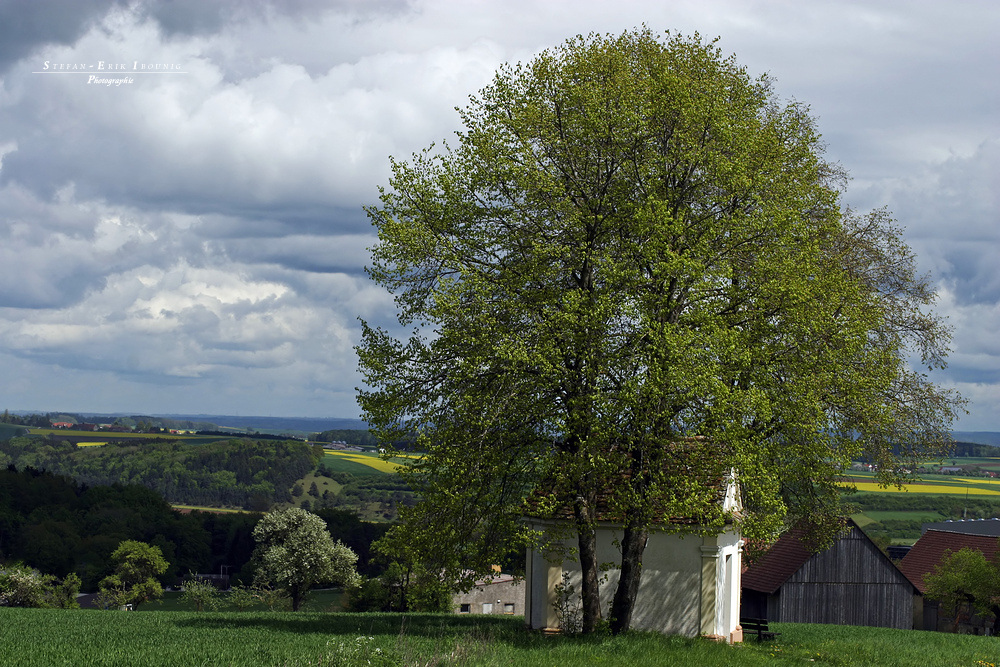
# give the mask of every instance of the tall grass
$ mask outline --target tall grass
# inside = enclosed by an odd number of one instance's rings
[[[166,612],[71,611],[0,608],[0,664],[33,666],[65,664],[107,666],[240,665],[297,667],[330,665],[502,665],[539,667],[561,665],[693,666],[822,665],[901,667],[915,665],[986,667],[999,661],[1000,640],[993,638],[853,627],[787,624],[775,626],[782,633],[777,641],[728,646],[703,640],[638,633],[625,636],[552,637],[526,631],[519,617],[485,616],[240,612]]]

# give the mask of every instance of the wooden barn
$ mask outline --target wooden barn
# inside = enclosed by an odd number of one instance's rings
[[[818,553],[811,552],[802,541],[804,531],[798,527],[786,533],[755,563],[742,574],[741,618],[765,618],[774,622],[824,623],[912,629],[922,607],[921,597],[913,582],[867,537],[853,521],[849,520],[846,530],[831,547]]]

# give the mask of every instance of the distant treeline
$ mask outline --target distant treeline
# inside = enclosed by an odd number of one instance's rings
[[[955,442],[952,456],[957,457],[993,457],[1000,456],[1000,449],[994,445],[965,442]]]
[[[291,440],[233,439],[199,445],[171,439],[122,440],[95,447],[79,447],[54,435],[48,436],[30,436],[14,437],[0,444],[0,466],[11,464],[19,468],[29,467],[71,477],[86,485],[123,484],[139,484],[155,491],[172,503],[241,508],[265,512],[274,503],[291,501],[289,490],[295,482],[314,469],[323,454],[321,447]]]
[[[245,437],[260,440],[281,440],[298,439],[287,436],[256,432],[251,434],[239,434],[239,437]],[[195,432],[197,435],[218,436],[232,438],[235,434],[231,431],[203,430],[199,430]]]
[[[352,445],[375,448],[378,444],[377,439],[366,429],[333,429],[311,435],[310,440],[323,443],[342,442]]]
[[[310,440],[323,443],[340,442],[352,445],[371,448],[379,447],[378,439],[367,429],[333,429],[311,435]],[[416,436],[410,436],[393,443],[394,447],[401,450],[408,451],[412,449],[416,441]]]
[[[141,415],[110,418],[103,418],[73,413],[64,413],[58,412],[27,414],[16,414],[5,410],[0,416],[0,423],[13,424],[36,428],[49,428],[52,423],[65,422],[74,424],[91,423],[109,423],[139,430],[155,429],[160,430],[182,430],[201,431],[218,430],[218,425],[208,422],[199,422]],[[226,432],[227,437],[233,432]]]
[[[0,416],[0,423],[30,427],[46,428],[50,426],[50,421],[47,415],[34,414],[26,415],[18,415],[5,410]]]
[[[0,563],[20,561],[45,573],[63,577],[71,571],[80,574],[84,591],[92,591],[103,577],[110,573],[109,556],[122,540],[137,540],[159,546],[171,568],[161,578],[165,584],[174,584],[189,572],[239,575],[246,583],[250,581],[249,563],[254,544],[251,533],[261,515],[254,513],[181,513],[175,510],[156,492],[138,485],[86,486],[67,477],[29,468],[22,471],[11,466],[0,469]],[[359,571],[370,576],[378,575],[380,568],[370,561],[370,544],[383,535],[388,526],[365,523],[349,512],[323,509],[315,512],[324,519],[334,538],[342,541],[359,554]]]
[[[1000,446],[1000,432],[984,431],[954,431],[952,434],[955,439],[959,441],[996,446]]]

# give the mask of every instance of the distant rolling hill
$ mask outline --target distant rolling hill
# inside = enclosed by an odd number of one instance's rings
[[[363,430],[368,428],[366,422],[360,419],[342,418],[309,418],[254,416],[209,415],[205,414],[197,415],[185,415],[167,414],[158,416],[181,420],[211,422],[221,427],[240,428],[264,431],[286,431],[319,432],[336,429],[354,429]]]
[[[1000,432],[978,431],[955,431],[951,434],[956,441],[970,443],[996,446],[1000,447]]]
[[[165,414],[157,413],[150,416],[182,421],[200,422],[213,424],[219,427],[256,430],[263,432],[305,432],[310,433],[336,429],[367,430],[367,424],[363,420],[354,418],[321,418],[223,415],[205,414]],[[86,418],[111,421],[117,417],[134,416],[134,413],[113,413],[109,414],[83,413]]]

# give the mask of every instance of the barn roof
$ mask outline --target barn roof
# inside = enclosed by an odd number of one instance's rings
[[[931,529],[926,531],[900,563],[900,568],[922,594],[926,588],[923,576],[934,571],[935,566],[944,558],[946,551],[956,552],[965,547],[981,551],[988,560],[993,560],[998,550],[998,540],[996,536],[972,535]]]
[[[785,533],[753,564],[742,575],[742,588],[769,594],[773,594],[809,561],[816,554],[808,549],[803,538],[807,535],[803,524],[799,524]],[[846,526],[868,540],[864,533],[853,520],[848,519]],[[897,567],[888,557],[883,555],[885,562],[892,567]],[[915,585],[915,581],[901,570],[903,575]]]
[[[782,585],[813,555],[805,546],[802,539],[806,531],[800,526],[796,526],[785,533],[753,564],[742,575],[741,586],[747,589],[772,594]]]

